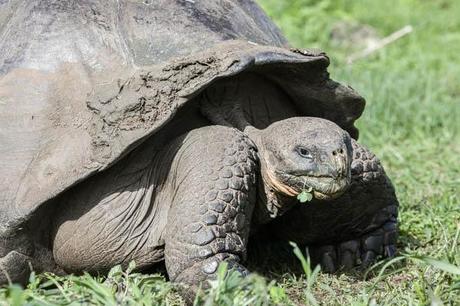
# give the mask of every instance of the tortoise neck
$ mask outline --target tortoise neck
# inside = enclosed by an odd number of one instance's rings
[[[259,139],[258,151],[260,167],[258,182],[256,210],[254,214],[255,223],[260,224],[264,224],[269,222],[275,218],[282,215],[296,204],[297,202],[296,198],[288,196],[273,185],[273,180],[266,160],[264,157],[265,149]]]

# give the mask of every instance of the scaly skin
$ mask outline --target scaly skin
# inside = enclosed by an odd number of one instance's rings
[[[359,264],[367,265],[380,256],[393,256],[395,251],[398,203],[392,186],[377,158],[332,122],[320,118],[298,117],[279,121],[262,130],[247,126],[244,133],[233,128],[215,125],[195,129],[173,140],[160,151],[152,150],[159,147],[153,138],[111,168],[77,186],[57,199],[61,201],[54,217],[55,227],[52,236],[53,249],[33,253],[21,252],[19,247],[28,244],[24,242],[16,246],[12,241],[0,240],[0,266],[9,274],[12,281],[22,281],[27,274],[29,261],[43,270],[53,270],[53,259],[66,271],[104,271],[116,264],[126,265],[134,259],[142,269],[164,259],[170,279],[185,285],[184,295],[190,300],[201,282],[214,278],[219,263],[224,261],[243,274],[248,274],[242,263],[246,257],[247,245],[251,228],[269,234],[269,239],[291,240],[310,247],[312,256],[320,262],[326,271],[334,271],[341,266],[349,268]],[[296,194],[305,187],[311,187],[317,199],[307,204],[296,202]],[[5,278],[0,270],[0,284]]]
[[[158,153],[145,148],[129,157],[122,163],[108,170],[107,174],[88,180],[88,185],[83,185],[70,192],[60,205],[73,209],[59,209],[53,241],[53,252],[57,263],[67,271],[104,271],[117,264],[127,265],[131,260],[135,260],[139,268],[148,267],[166,257],[166,265],[171,279],[184,280],[188,272],[182,271],[196,264],[196,259],[202,255],[204,261],[213,252],[218,264],[220,257],[234,257],[236,263],[244,254],[256,190],[253,186],[257,172],[255,148],[244,134],[232,128],[217,126],[210,126],[193,130],[173,141]],[[192,275],[197,282],[203,279],[194,271]],[[206,261],[213,266],[211,258]]]
[[[165,258],[169,278],[190,288],[183,292],[191,299],[200,282],[213,278],[220,262],[225,261],[233,268],[243,273],[248,272],[240,263],[245,259],[251,219],[257,191],[255,187],[258,170],[258,159],[255,146],[246,135],[236,129],[222,126],[209,126],[195,129],[172,141],[159,152],[153,152],[147,148],[156,145],[148,144],[146,149],[137,152],[99,177],[94,177],[68,194],[60,205],[73,209],[58,209],[53,249],[55,261],[68,272],[90,271],[95,272],[104,271],[117,264],[126,265],[134,259],[141,270]]]
[[[349,190],[337,199],[327,201],[315,200],[309,203],[299,204],[269,226],[272,234],[280,239],[293,241],[302,245],[308,245],[312,258],[322,265],[323,270],[333,272],[341,267],[350,268],[359,265],[365,267],[380,257],[389,257],[394,256],[396,249],[398,202],[392,185],[375,155],[352,139],[353,159],[351,167],[352,181]]]
[[[244,274],[248,271],[241,265],[241,261],[245,259],[251,219],[256,195],[255,182],[257,171],[257,162],[256,149],[250,140],[242,133],[232,128],[215,126],[201,129],[195,133],[191,133],[187,139],[192,145],[179,152],[181,154],[176,181],[178,183],[168,220],[165,251],[166,267],[170,278],[174,281],[189,285],[193,287],[201,282],[214,276],[218,266],[222,261],[226,261],[230,267]]]

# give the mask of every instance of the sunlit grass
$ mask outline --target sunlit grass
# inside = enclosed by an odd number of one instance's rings
[[[364,113],[358,124],[361,133],[360,141],[370,147],[381,159],[394,183],[401,203],[400,218],[400,248],[404,255],[401,265],[391,276],[382,279],[372,280],[351,279],[346,276],[334,276],[322,275],[324,282],[335,284],[333,292],[326,292],[321,303],[328,304],[362,304],[366,295],[377,304],[410,305],[440,304],[455,305],[460,304],[459,275],[437,269],[425,261],[415,260],[416,256],[434,258],[460,266],[460,256],[458,234],[460,223],[460,25],[460,1],[420,1],[414,0],[368,1],[362,0],[288,1],[263,0],[262,2],[275,18],[281,20],[281,27],[295,45],[305,47],[313,45],[325,49],[332,59],[330,71],[332,77],[349,84],[366,97],[367,105]],[[370,25],[382,38],[407,25],[411,25],[415,29],[411,34],[351,65],[346,65],[346,57],[357,51],[350,47],[342,48],[339,43],[330,39],[330,31],[338,20]],[[312,17],[308,7],[308,3],[321,10],[320,14]],[[311,32],[319,24],[324,31]]]
[[[308,265],[308,260],[298,248],[293,250],[299,261],[299,271],[264,278],[256,275],[243,279],[232,273],[226,274],[226,266],[219,267],[219,278],[211,284],[211,288],[196,300],[196,304],[215,305],[430,305],[460,305],[460,164],[460,0],[399,0],[379,1],[357,0],[293,0],[289,1],[258,0],[297,47],[319,47],[326,50],[332,60],[330,70],[332,78],[350,84],[367,99],[367,108],[358,123],[361,132],[360,141],[372,149],[381,159],[396,188],[401,203],[399,257],[376,265],[371,271],[332,275],[322,273]],[[64,305],[73,304],[122,305],[182,305],[182,301],[172,284],[159,275],[143,275],[115,268],[107,277],[76,276],[58,277],[49,274],[33,276],[27,289],[14,286],[0,290],[0,305]],[[414,32],[352,65],[346,65],[346,57],[357,50],[330,40],[330,33],[337,21],[371,25],[382,38],[408,24],[413,26]]]

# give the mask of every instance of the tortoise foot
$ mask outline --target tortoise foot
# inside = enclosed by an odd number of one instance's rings
[[[394,256],[396,252],[397,230],[397,224],[396,220],[389,220],[381,227],[357,239],[343,242],[333,245],[326,245],[314,247],[310,247],[310,249],[313,261],[319,263],[323,271],[330,273],[335,273],[338,269],[349,270],[356,267],[365,269],[378,260],[384,258],[390,258]]]
[[[179,286],[181,295],[185,300],[188,305],[192,305],[195,299],[197,294],[202,294],[204,290],[210,288],[210,280],[216,279],[219,265],[224,262],[227,263],[227,273],[232,272],[238,273],[244,277],[250,274],[249,270],[239,263],[240,259],[233,254],[223,254],[221,253],[197,263],[179,274],[175,281]]]

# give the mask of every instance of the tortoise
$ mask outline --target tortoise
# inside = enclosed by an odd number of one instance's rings
[[[129,1],[12,0],[0,2],[0,151],[0,283],[26,281],[31,269],[58,273],[103,272],[116,265],[135,261],[140,271],[164,261],[170,280],[195,288],[199,283],[214,277],[219,263],[224,262],[244,275],[249,271],[244,267],[249,237],[266,234],[267,241],[291,241],[307,246],[326,272],[366,265],[380,257],[393,256],[396,250],[398,202],[392,185],[375,155],[357,142],[358,131],[354,124],[363,112],[365,100],[350,87],[331,80],[327,71],[330,59],[322,51],[292,49],[281,33],[257,4],[249,0],[193,1],[189,0]],[[309,203],[300,203],[298,195],[305,192],[314,197]]]

